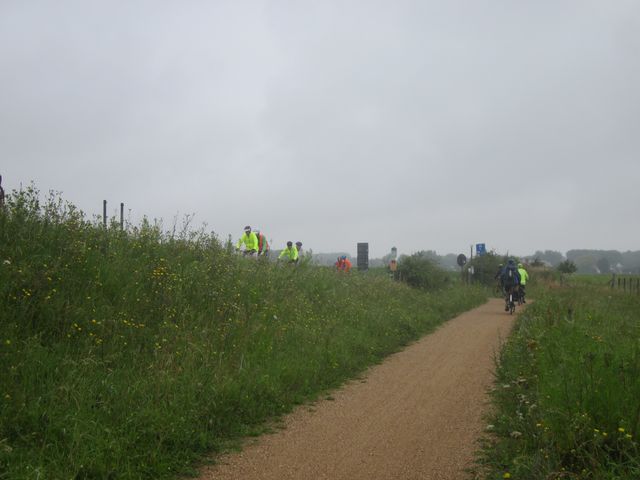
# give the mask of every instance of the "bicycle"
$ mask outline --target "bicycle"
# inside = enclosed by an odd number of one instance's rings
[[[522,285],[521,284],[518,288],[517,293],[517,301],[519,307],[525,303],[524,298],[524,290],[522,287]]]
[[[252,249],[246,249],[244,250],[236,249],[236,254],[240,254],[244,257],[248,257],[252,259],[256,259],[258,255],[257,256],[257,251]]]
[[[513,287],[505,289],[507,290],[505,300],[505,311],[509,311],[510,314],[514,314],[516,305],[514,299],[514,289]]]

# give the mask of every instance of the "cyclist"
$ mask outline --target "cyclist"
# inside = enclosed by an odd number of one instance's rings
[[[288,241],[286,248],[282,250],[277,260],[283,259],[281,258],[286,257],[290,263],[296,263],[298,259],[298,250],[293,245],[292,241]]]
[[[524,268],[522,263],[518,263],[518,271],[520,279],[519,289],[519,293],[522,303],[526,303],[525,296],[525,287],[527,282],[529,278],[529,274]]]
[[[514,296],[517,295],[517,288],[520,282],[519,274],[514,259],[509,259],[506,266],[503,269],[501,273],[501,279],[505,295],[505,311],[509,311],[510,303],[510,295],[513,302]]]
[[[258,240],[258,247],[257,252],[258,256],[263,256],[267,257],[269,255],[270,247],[265,234],[257,227],[254,231]]]
[[[244,255],[248,255],[252,256],[258,253],[258,239],[255,233],[252,231],[250,226],[245,226],[243,234],[237,243],[236,247],[236,251],[240,251],[241,246],[244,244],[245,248]]]
[[[302,243],[301,241],[297,241],[295,244],[296,250],[297,250],[298,258],[296,259],[296,263],[301,259],[303,254],[302,251]]]
[[[352,263],[350,261],[345,255],[340,256],[342,257],[338,257],[338,259],[335,265],[336,265],[337,270],[340,271],[349,272],[352,267]]]

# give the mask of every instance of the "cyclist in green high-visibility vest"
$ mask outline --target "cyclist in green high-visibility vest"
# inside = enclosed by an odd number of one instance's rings
[[[245,248],[244,253],[246,255],[253,255],[257,254],[258,250],[259,243],[256,234],[252,231],[250,226],[245,226],[243,234],[237,243],[236,250],[240,250],[241,246],[244,244]]]
[[[278,258],[279,260],[285,257],[289,260],[289,262],[293,263],[297,262],[298,258],[298,249],[294,246],[292,241],[288,241],[286,248],[282,250]]]
[[[522,263],[518,263],[518,271],[520,278],[520,284],[519,293],[523,303],[526,303],[525,298],[525,287],[527,282],[529,278],[529,274],[528,273],[524,268]]]

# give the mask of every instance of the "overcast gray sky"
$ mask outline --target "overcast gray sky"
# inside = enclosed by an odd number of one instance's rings
[[[441,1],[417,0],[316,1],[2,0],[0,6],[0,173],[7,191],[33,181],[41,191],[57,190],[89,215],[100,214],[106,198],[112,215],[123,201],[136,223],[143,214],[172,225],[174,216],[195,213],[195,225],[203,223],[224,238],[231,232],[236,239],[246,223],[262,227],[278,249],[290,238],[317,252],[356,251],[357,242],[369,242],[371,256],[383,256],[394,245],[404,254],[430,248],[440,254],[466,252],[479,241],[501,253],[530,254],[539,249],[567,250],[572,248],[639,249],[640,227],[640,3],[636,0]]]

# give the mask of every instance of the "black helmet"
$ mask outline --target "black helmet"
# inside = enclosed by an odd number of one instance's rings
[[[287,241],[287,247],[291,247],[293,245],[292,242],[293,241]]]

